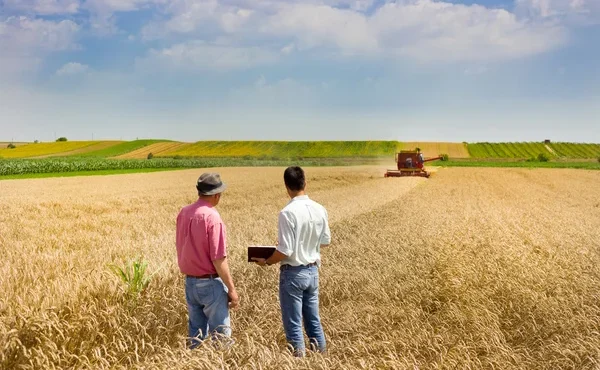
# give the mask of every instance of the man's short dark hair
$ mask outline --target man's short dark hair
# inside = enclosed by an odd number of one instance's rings
[[[304,172],[302,168],[297,166],[291,166],[286,169],[284,173],[284,180],[286,187],[293,191],[299,191],[304,190],[306,184]]]

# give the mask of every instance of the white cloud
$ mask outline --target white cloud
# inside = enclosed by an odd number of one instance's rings
[[[79,75],[87,72],[91,69],[88,65],[82,64],[75,62],[71,62],[64,65],[59,69],[56,71],[56,75],[59,76],[68,76]]]
[[[553,22],[520,18],[515,14],[503,9],[492,9],[477,5],[464,5],[432,0],[405,0],[381,5],[376,10],[374,1],[324,0],[305,1],[233,0],[224,1],[210,0],[199,2],[188,0],[174,0],[164,9],[167,19],[147,25],[142,32],[145,39],[164,38],[174,34],[197,39],[204,38],[208,40],[226,35],[241,45],[268,44],[286,54],[296,51],[319,49],[345,55],[386,58],[410,58],[426,62],[465,61],[493,61],[517,58],[541,53],[557,47],[566,42],[567,30]],[[555,0],[519,0],[524,1],[559,1]],[[570,0],[582,2],[590,0]]]
[[[517,13],[530,17],[537,18],[555,18],[562,19],[569,23],[578,24],[600,23],[600,1],[596,0],[516,0],[516,9]]]
[[[119,30],[116,23],[115,13],[122,12],[130,12],[139,10],[152,5],[165,4],[169,2],[169,0],[87,0],[84,5],[85,9],[90,12],[90,25],[93,32],[99,35],[104,36],[116,34]]]
[[[4,7],[8,9],[26,12],[32,12],[39,15],[72,14],[79,12],[80,4],[79,0],[4,0]]]
[[[86,0],[86,8],[91,9],[97,11],[114,13],[117,12],[126,12],[135,11],[141,9],[146,6],[154,4],[164,4],[169,2],[166,0]]]
[[[369,28],[368,18],[361,13],[348,9],[339,9],[323,5],[319,6],[299,4],[284,8],[275,15],[269,16],[260,29],[263,34],[295,40],[299,50],[327,46],[334,46],[345,52],[367,52],[377,50],[379,41]]]
[[[171,2],[164,10],[171,17],[167,20],[162,22],[154,22],[149,24],[142,29],[142,35],[146,40],[151,39],[158,39],[170,34],[186,34],[198,31],[204,31],[208,29],[217,29],[221,32],[228,33],[233,33],[238,31],[250,21],[255,11],[249,8],[240,8],[235,6],[227,5],[222,2],[215,0],[208,0],[199,2],[191,0],[176,0]]]
[[[15,53],[34,53],[37,51],[60,51],[76,48],[75,40],[80,27],[75,23],[69,20],[64,20],[55,22],[39,19],[33,19],[26,17],[11,17],[2,22],[0,20],[0,47],[3,55],[9,55]]]
[[[0,77],[7,78],[16,78],[20,73],[35,71],[42,63],[43,57],[52,52],[77,49],[76,40],[80,27],[70,20],[57,21],[57,22],[25,17],[10,17],[4,21],[0,21],[0,62]]]
[[[200,41],[190,41],[183,43],[177,44],[165,49],[158,50],[152,49],[146,57],[142,58],[137,61],[138,69],[145,70],[151,70],[157,68],[169,68],[187,71],[218,70],[224,71],[246,69],[262,65],[274,63],[278,58],[278,54],[268,50],[252,47],[238,47],[225,45],[211,44]]]
[[[514,14],[502,9],[490,9],[477,5],[468,6],[423,0],[416,0],[406,4],[388,4],[378,10],[371,19],[371,25],[380,41],[382,50],[389,50],[394,54],[400,56],[409,56],[422,61],[471,61],[512,59],[541,53],[552,49],[564,43],[566,38],[564,29],[553,25],[541,24],[531,24],[518,20]]]

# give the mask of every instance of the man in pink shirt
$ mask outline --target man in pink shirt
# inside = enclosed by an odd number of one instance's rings
[[[225,226],[218,212],[214,207],[219,203],[222,193],[226,187],[217,173],[203,173],[197,181],[198,201],[181,209],[177,218],[176,241],[178,263],[181,273],[186,274],[185,290],[188,309],[188,328],[190,341],[189,347],[194,348],[210,335],[213,339],[219,335],[231,337],[229,309],[239,306],[239,299],[230,273],[226,256],[226,233]]]

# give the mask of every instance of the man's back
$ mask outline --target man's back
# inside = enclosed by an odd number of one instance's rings
[[[326,209],[318,203],[313,201],[306,195],[302,195],[294,198],[288,204],[279,214],[279,243],[278,250],[287,256],[281,263],[283,265],[300,266],[298,265],[308,265],[314,263],[320,264],[320,246],[325,245],[330,243],[330,232],[328,222],[328,217]]]
[[[197,276],[216,273],[212,261],[226,256],[226,244],[225,227],[217,210],[206,202],[200,200],[197,202],[182,208],[177,219],[176,244],[177,248],[178,262],[180,269],[183,274]]]

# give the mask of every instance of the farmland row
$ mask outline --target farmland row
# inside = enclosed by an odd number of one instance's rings
[[[292,158],[297,157],[316,158],[365,157],[374,157],[391,156],[398,148],[400,143],[395,141],[297,141],[293,142],[287,141],[201,141],[172,151],[161,153],[160,156],[207,157],[261,157]]]
[[[119,141],[103,141],[95,144],[83,147],[73,150],[65,152],[60,152],[44,155],[33,157],[32,158],[64,157],[73,156],[82,156],[88,153],[98,152],[96,151],[110,150],[110,148],[114,147],[123,142]],[[33,145],[39,145],[38,143]]]
[[[571,158],[596,158],[600,156],[600,144],[584,144],[562,143],[552,143],[548,145],[553,149],[557,156]]]
[[[124,170],[165,169],[188,168],[231,167],[282,166],[294,165],[311,166],[337,166],[366,164],[364,160],[359,160],[347,162],[343,159],[306,159],[302,160],[276,159],[267,159],[217,158],[183,158],[179,159],[167,158],[156,158],[152,160],[132,159],[120,159],[63,157],[63,158],[29,159],[6,159],[0,160],[0,176],[7,176],[33,174],[53,174],[57,173]]]
[[[193,143],[187,143],[164,140],[137,140],[128,142],[110,141],[77,141],[42,143],[33,144],[19,143],[16,148],[10,149],[5,146],[0,146],[0,158],[86,157],[127,159],[136,158],[146,158],[150,152],[156,157],[239,158],[283,159],[288,158],[393,158],[393,153],[399,150],[413,150],[420,147],[427,158],[442,154],[448,154],[450,158],[461,159],[471,158],[476,159],[528,159],[543,154],[550,158],[571,159],[588,159],[600,157],[600,144],[517,142],[492,143],[486,142],[470,143],[425,142],[371,141],[201,141]]]
[[[124,142],[106,149],[99,150],[83,154],[78,156],[84,157],[88,157],[109,158],[115,157],[129,153],[139,149],[156,143],[165,142],[165,140],[136,140],[134,141]]]
[[[471,158],[504,158],[508,159],[513,158],[533,158],[538,156],[539,154],[543,154],[549,157],[554,157],[553,153],[548,150],[544,143],[538,142],[503,143],[490,143],[486,142],[482,143],[466,144]]]
[[[492,143],[485,142],[481,143],[471,143],[466,145],[471,158],[504,158],[508,159],[512,158],[519,159],[523,159],[536,157],[540,154],[544,154],[550,158],[555,157],[571,159],[585,159],[598,158],[600,155],[600,144],[566,143],[561,142],[545,144],[541,142],[522,142],[516,143],[512,142],[506,143]]]
[[[24,145],[11,149],[5,147],[0,150],[0,158],[14,158],[35,157],[53,155],[53,154],[69,152],[99,144],[101,141],[73,141],[71,142],[61,142],[41,143]]]

